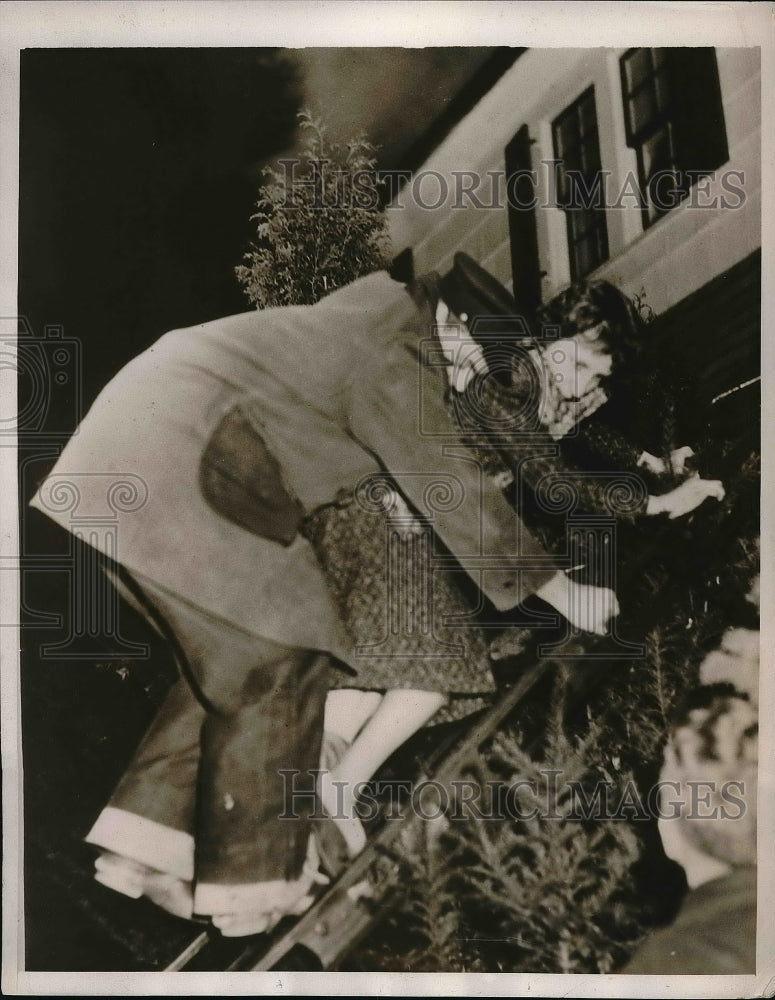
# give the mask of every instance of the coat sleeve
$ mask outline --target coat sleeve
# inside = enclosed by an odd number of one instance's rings
[[[635,469],[644,449],[631,442],[621,433],[606,423],[595,414],[579,424],[577,432],[580,442],[592,455],[599,456],[608,462],[611,466],[621,469]]]
[[[526,486],[541,507],[542,497],[552,511],[551,493],[561,484],[561,490],[572,489],[574,509],[590,514],[615,515],[618,519],[631,521],[644,512],[647,504],[647,493],[639,475],[632,471],[599,472],[593,468],[584,468],[567,455],[561,442],[554,441],[537,420],[537,408],[531,407],[530,388],[524,381],[503,387],[491,379],[484,379],[478,387],[476,404],[493,427],[510,427],[508,436],[497,432],[487,435],[477,428],[475,420],[470,420],[470,428],[474,433],[473,443],[488,471],[497,472],[497,463],[513,478],[518,477],[520,487]],[[473,405],[458,408],[463,418],[474,410]],[[522,495],[519,488],[515,495]]]
[[[627,470],[621,471],[599,472],[581,468],[568,459],[559,443],[553,442],[547,434],[543,446],[536,441],[529,451],[523,446],[513,446],[505,450],[504,457],[512,470],[518,467],[521,481],[530,489],[540,505],[554,488],[561,485],[572,489],[574,509],[591,515],[614,516],[621,521],[632,522],[646,511],[648,496],[644,482],[638,474]]]
[[[536,591],[558,571],[558,564],[526,529],[500,489],[485,473],[481,462],[461,437],[445,404],[446,378],[442,370],[423,364],[412,346],[396,341],[357,373],[351,384],[348,412],[350,432],[362,446],[370,450],[411,504],[427,519],[435,533],[498,609],[508,610]]]
[[[577,432],[579,445],[591,456],[602,458],[608,467],[619,469],[636,469],[642,452],[647,451],[666,461],[677,444],[675,435],[676,421],[676,397],[668,376],[663,371],[644,371],[622,389],[635,403],[635,412],[639,417],[627,435],[606,421],[602,410],[580,423]]]

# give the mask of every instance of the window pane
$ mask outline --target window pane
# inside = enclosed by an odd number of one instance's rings
[[[655,173],[662,170],[670,170],[676,168],[673,155],[670,126],[666,126],[643,144],[642,149],[643,181],[647,184]]]
[[[577,123],[573,114],[565,116],[555,124],[555,147],[557,158],[564,158],[569,150],[577,144],[579,140],[579,136]]]
[[[667,126],[643,147],[643,182],[649,207],[649,218],[656,218],[677,206],[688,191],[685,175],[681,171],[675,152],[671,127]]]
[[[651,53],[649,49],[641,48],[626,56],[624,64],[628,92],[630,92],[643,82],[651,71]]]
[[[591,173],[578,171],[569,175],[567,187],[570,193],[570,199],[563,203],[564,207],[577,208],[595,212],[603,210],[605,206],[604,202],[605,196],[605,179],[599,171]]]
[[[584,168],[583,149],[580,143],[567,148],[563,156],[563,166],[565,170],[581,170]]]
[[[597,142],[585,144],[583,148],[583,157],[581,165],[581,169],[585,175],[590,177],[599,171],[601,165],[600,161],[599,146]]]
[[[604,214],[598,211],[580,211],[566,213],[568,220],[568,235],[572,272],[574,279],[584,276],[604,262],[608,257],[608,248],[607,233]]]
[[[581,138],[589,138],[597,133],[598,128],[595,107],[594,96],[591,92],[586,100],[582,100],[579,105],[579,125]]]
[[[572,196],[568,175],[565,169],[561,165],[557,171],[557,196],[560,207],[568,204]]]
[[[631,131],[635,134],[640,134],[649,127],[657,112],[656,96],[649,85],[640,90],[629,102],[630,121]]]
[[[665,70],[655,76],[654,80],[658,109],[663,113],[669,108],[671,100],[671,93],[667,71]]]

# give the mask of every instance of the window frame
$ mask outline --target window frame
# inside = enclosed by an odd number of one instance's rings
[[[559,195],[558,206],[565,214],[567,249],[571,280],[576,281],[586,278],[610,259],[610,243],[605,198],[605,173],[602,168],[596,86],[594,81],[586,87],[551,120],[550,127],[556,175],[556,189]],[[573,207],[564,203],[573,184],[567,185],[564,157],[560,152],[562,124],[572,115],[576,122],[575,142],[569,147],[573,151],[579,150],[578,161],[582,164],[580,168],[572,166],[566,169],[581,174],[589,191],[589,178],[597,181],[592,191],[598,191],[603,203],[592,206]],[[583,269],[580,265],[581,260],[580,249],[589,240],[596,240],[593,266]],[[581,123],[583,119],[582,108],[585,102],[591,103],[595,128],[588,132],[584,131]],[[594,172],[588,173],[583,165],[590,150],[590,139],[594,144],[591,148],[593,152]],[[577,222],[582,219],[580,229]],[[563,155],[567,150],[567,145],[563,150]]]
[[[627,146],[636,153],[643,231],[647,230],[681,204],[689,195],[691,188],[701,177],[710,175],[729,158],[727,133],[718,75],[718,64],[715,47],[691,47],[687,48],[663,47],[630,47],[619,58],[620,96]],[[663,133],[667,136],[669,164],[646,176],[644,153],[648,142]],[[698,137],[704,136],[702,130],[692,126],[698,112],[693,99],[700,93],[697,69],[701,57],[711,54],[713,58],[702,69],[702,99],[708,112],[706,118],[712,122],[714,111],[719,119],[698,146]],[[630,110],[632,99],[648,85],[651,89],[655,113],[641,129],[635,129]],[[627,64],[638,52],[647,52],[650,70],[636,87],[629,87]],[[653,198],[654,178],[672,171],[675,181],[669,192],[669,204]],[[663,107],[656,86],[660,73],[666,80],[669,93],[667,104]],[[689,156],[707,156],[707,163],[691,167]],[[690,68],[685,80],[680,79],[684,68],[678,61],[682,56]],[[662,67],[657,67],[655,53],[663,53]]]

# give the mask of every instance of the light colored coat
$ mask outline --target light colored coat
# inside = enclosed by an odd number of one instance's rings
[[[309,544],[300,534],[287,546],[257,535],[218,514],[205,499],[199,482],[202,453],[224,414],[239,403],[279,462],[284,483],[308,513],[382,468],[395,474],[400,489],[418,510],[430,517],[438,537],[463,564],[497,608],[511,608],[555,573],[554,563],[522,528],[511,507],[460,442],[444,401],[447,384],[442,368],[420,363],[423,340],[431,336],[434,304],[421,284],[416,303],[403,287],[379,271],[333,293],[314,305],[244,313],[168,334],[122,369],[100,394],[32,503],[72,532],[77,530],[78,512],[104,507],[106,476],[141,478],[148,496],[138,509],[117,512],[117,550],[106,553],[139,576],[242,628],[286,644],[329,650],[346,660],[349,652],[323,577]],[[69,480],[78,490],[78,506],[64,511],[55,491]],[[454,498],[433,503],[433,481],[446,483]],[[102,548],[99,533],[86,540]]]

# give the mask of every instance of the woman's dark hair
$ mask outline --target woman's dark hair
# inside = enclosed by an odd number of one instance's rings
[[[576,282],[536,311],[536,319],[540,327],[539,336],[542,341],[546,339],[547,328],[559,329],[559,338],[571,338],[597,327],[595,341],[612,356],[614,370],[631,369],[644,345],[644,325],[634,305],[622,292],[609,282],[601,280]]]

